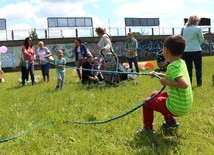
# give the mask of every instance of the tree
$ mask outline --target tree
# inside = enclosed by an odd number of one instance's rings
[[[30,37],[34,40],[38,39],[38,36],[35,28],[33,28],[30,33]]]
[[[132,32],[133,36],[141,36],[143,35],[139,32]]]

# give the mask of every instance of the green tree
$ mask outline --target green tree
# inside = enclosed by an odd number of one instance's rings
[[[38,39],[38,34],[37,36],[36,28],[33,28],[30,33],[30,37],[34,40]]]

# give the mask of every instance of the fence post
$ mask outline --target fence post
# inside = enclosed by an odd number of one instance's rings
[[[172,35],[174,35],[174,28],[172,28]]]
[[[47,40],[47,30],[45,28],[45,37]]]
[[[14,40],[14,33],[12,29],[11,34],[12,40]]]
[[[75,32],[76,37],[78,37],[78,29],[76,27]]]
[[[152,28],[152,37],[154,34],[154,28]]]

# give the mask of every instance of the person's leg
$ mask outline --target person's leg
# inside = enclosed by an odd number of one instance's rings
[[[26,68],[22,66],[21,71],[22,75],[21,76],[22,81],[22,85],[25,85],[26,76],[27,72],[27,69]]]
[[[29,81],[29,76],[30,68],[30,64],[27,69],[26,67],[26,69],[25,80],[28,81]]]
[[[81,80],[82,76],[81,77],[81,72],[79,68],[83,65],[82,64],[81,60],[77,60],[75,63],[77,68],[79,69],[76,69],[76,71],[80,80]]]
[[[132,72],[133,71],[132,62],[132,58],[128,58],[129,68],[129,70],[130,68]]]
[[[183,54],[183,58],[186,63],[189,75],[191,83],[192,83],[192,73],[193,65],[192,54],[189,52],[184,52]]]
[[[59,86],[60,90],[62,90],[64,82],[65,73],[61,73],[61,77]]]
[[[46,77],[46,82],[49,82],[50,78],[49,73],[50,65],[51,64],[47,63],[45,65],[45,75],[47,78]]]
[[[30,64],[29,68],[31,79],[32,84],[33,86],[35,82],[34,71],[34,64]]]
[[[45,65],[41,65],[41,69],[43,78],[43,81],[46,81],[45,76]]]
[[[153,129],[154,113],[154,111],[158,111],[159,112],[163,115],[165,120],[168,121],[170,121],[174,119],[173,113],[172,115],[167,108],[166,105],[167,94],[166,92],[162,92],[161,94],[154,99],[150,101],[150,102],[143,106],[143,114],[144,128],[147,129]],[[152,95],[156,94],[156,92],[155,91]],[[147,98],[146,100],[148,100]]]
[[[138,59],[136,56],[134,59],[133,57],[133,61],[135,66],[136,72],[139,72]]]
[[[55,89],[57,91],[59,88],[60,83],[61,79],[60,80],[61,76],[60,73],[57,71],[56,70],[57,82]]]
[[[194,52],[193,59],[194,64],[195,66],[196,74],[197,86],[199,86],[199,88],[202,84],[202,52],[200,51],[198,52]]]

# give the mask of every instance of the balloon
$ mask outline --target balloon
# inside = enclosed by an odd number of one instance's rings
[[[8,50],[6,46],[1,46],[0,49],[0,53],[6,53]]]

